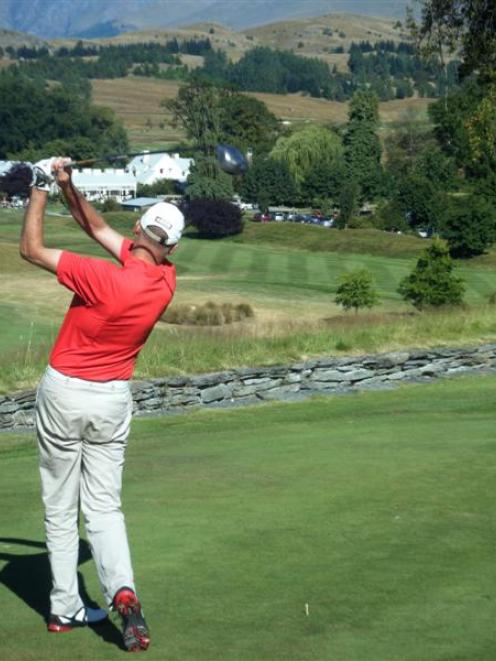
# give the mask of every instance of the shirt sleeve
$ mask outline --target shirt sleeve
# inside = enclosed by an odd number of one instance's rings
[[[112,276],[113,272],[117,267],[110,262],[104,260],[82,256],[68,251],[63,251],[57,267],[57,278],[60,283],[76,294],[87,304],[95,304],[105,299],[106,295],[110,293],[113,279]]]
[[[130,239],[124,238],[122,244],[120,253],[119,260],[123,265],[125,262],[129,257],[134,244],[133,243]]]

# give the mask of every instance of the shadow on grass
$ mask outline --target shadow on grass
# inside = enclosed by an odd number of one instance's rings
[[[47,621],[50,609],[49,600],[49,595],[51,588],[51,576],[48,555],[44,542],[14,538],[0,538],[0,544],[16,545],[42,550],[38,552],[20,555],[0,551],[0,560],[7,563],[0,572],[0,582],[42,617]],[[124,650],[121,634],[113,622],[109,619],[103,623],[89,628],[106,642],[117,646]],[[78,571],[79,594],[86,606],[97,608],[98,604],[91,598],[87,591],[83,575]],[[78,566],[91,559],[91,552],[88,543],[84,540],[80,540],[79,557]]]

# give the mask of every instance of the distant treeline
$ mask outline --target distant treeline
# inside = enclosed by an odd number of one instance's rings
[[[45,47],[37,49],[24,46],[17,49],[10,48],[9,55],[23,59],[7,69],[12,74],[34,79],[56,80],[88,94],[88,79],[125,77],[130,74],[161,78],[204,81],[244,91],[263,92],[281,94],[301,92],[310,96],[346,102],[357,89],[372,89],[381,101],[415,96],[439,97],[458,83],[458,62],[453,61],[442,69],[434,58],[426,61],[417,55],[412,43],[387,41],[350,43],[348,64],[349,72],[341,72],[317,57],[300,56],[291,51],[274,50],[268,47],[256,47],[248,51],[235,64],[229,60],[225,51],[213,49],[210,39],[179,40],[173,39],[164,44],[148,43],[103,46],[85,45],[81,40],[72,48],[62,47],[50,55]],[[180,62],[181,53],[204,56],[203,66],[191,71]]]
[[[156,42],[112,45],[104,45],[86,44],[80,39],[73,48],[62,46],[50,53],[49,49],[45,46],[39,47],[31,47],[24,45],[17,48],[10,46],[4,50],[0,48],[0,58],[6,53],[13,59],[22,59],[26,60],[39,59],[47,57],[69,57],[74,58],[94,56],[106,57],[115,57],[133,62],[159,62],[164,54],[179,54],[202,55],[213,48],[209,38],[197,39],[191,39],[180,41],[175,38],[162,44]]]
[[[311,96],[340,101],[348,100],[357,89],[369,89],[375,92],[381,101],[409,97],[416,93],[420,96],[439,97],[458,83],[458,62],[450,62],[446,69],[440,68],[434,58],[426,62],[416,55],[412,44],[381,41],[372,46],[369,42],[351,43],[348,63],[349,73],[338,72],[336,65],[331,69],[327,63],[318,58],[299,56],[290,51],[279,51],[264,47],[258,47],[249,51],[236,63],[229,62],[224,51],[212,50],[205,55],[203,68],[195,71],[194,75],[214,83],[229,84],[240,90],[281,94],[302,92]]]

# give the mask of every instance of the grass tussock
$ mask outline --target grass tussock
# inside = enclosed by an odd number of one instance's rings
[[[229,302],[225,303],[216,303],[208,300],[205,304],[197,305],[192,304],[188,305],[177,305],[168,309],[163,316],[161,320],[169,324],[201,326],[222,326],[254,317],[254,312],[252,307],[247,303],[234,304]]]

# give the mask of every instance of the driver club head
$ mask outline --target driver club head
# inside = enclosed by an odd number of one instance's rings
[[[216,157],[219,167],[225,172],[231,175],[241,175],[246,172],[248,165],[246,158],[238,148],[225,144],[218,144],[215,149]]]

